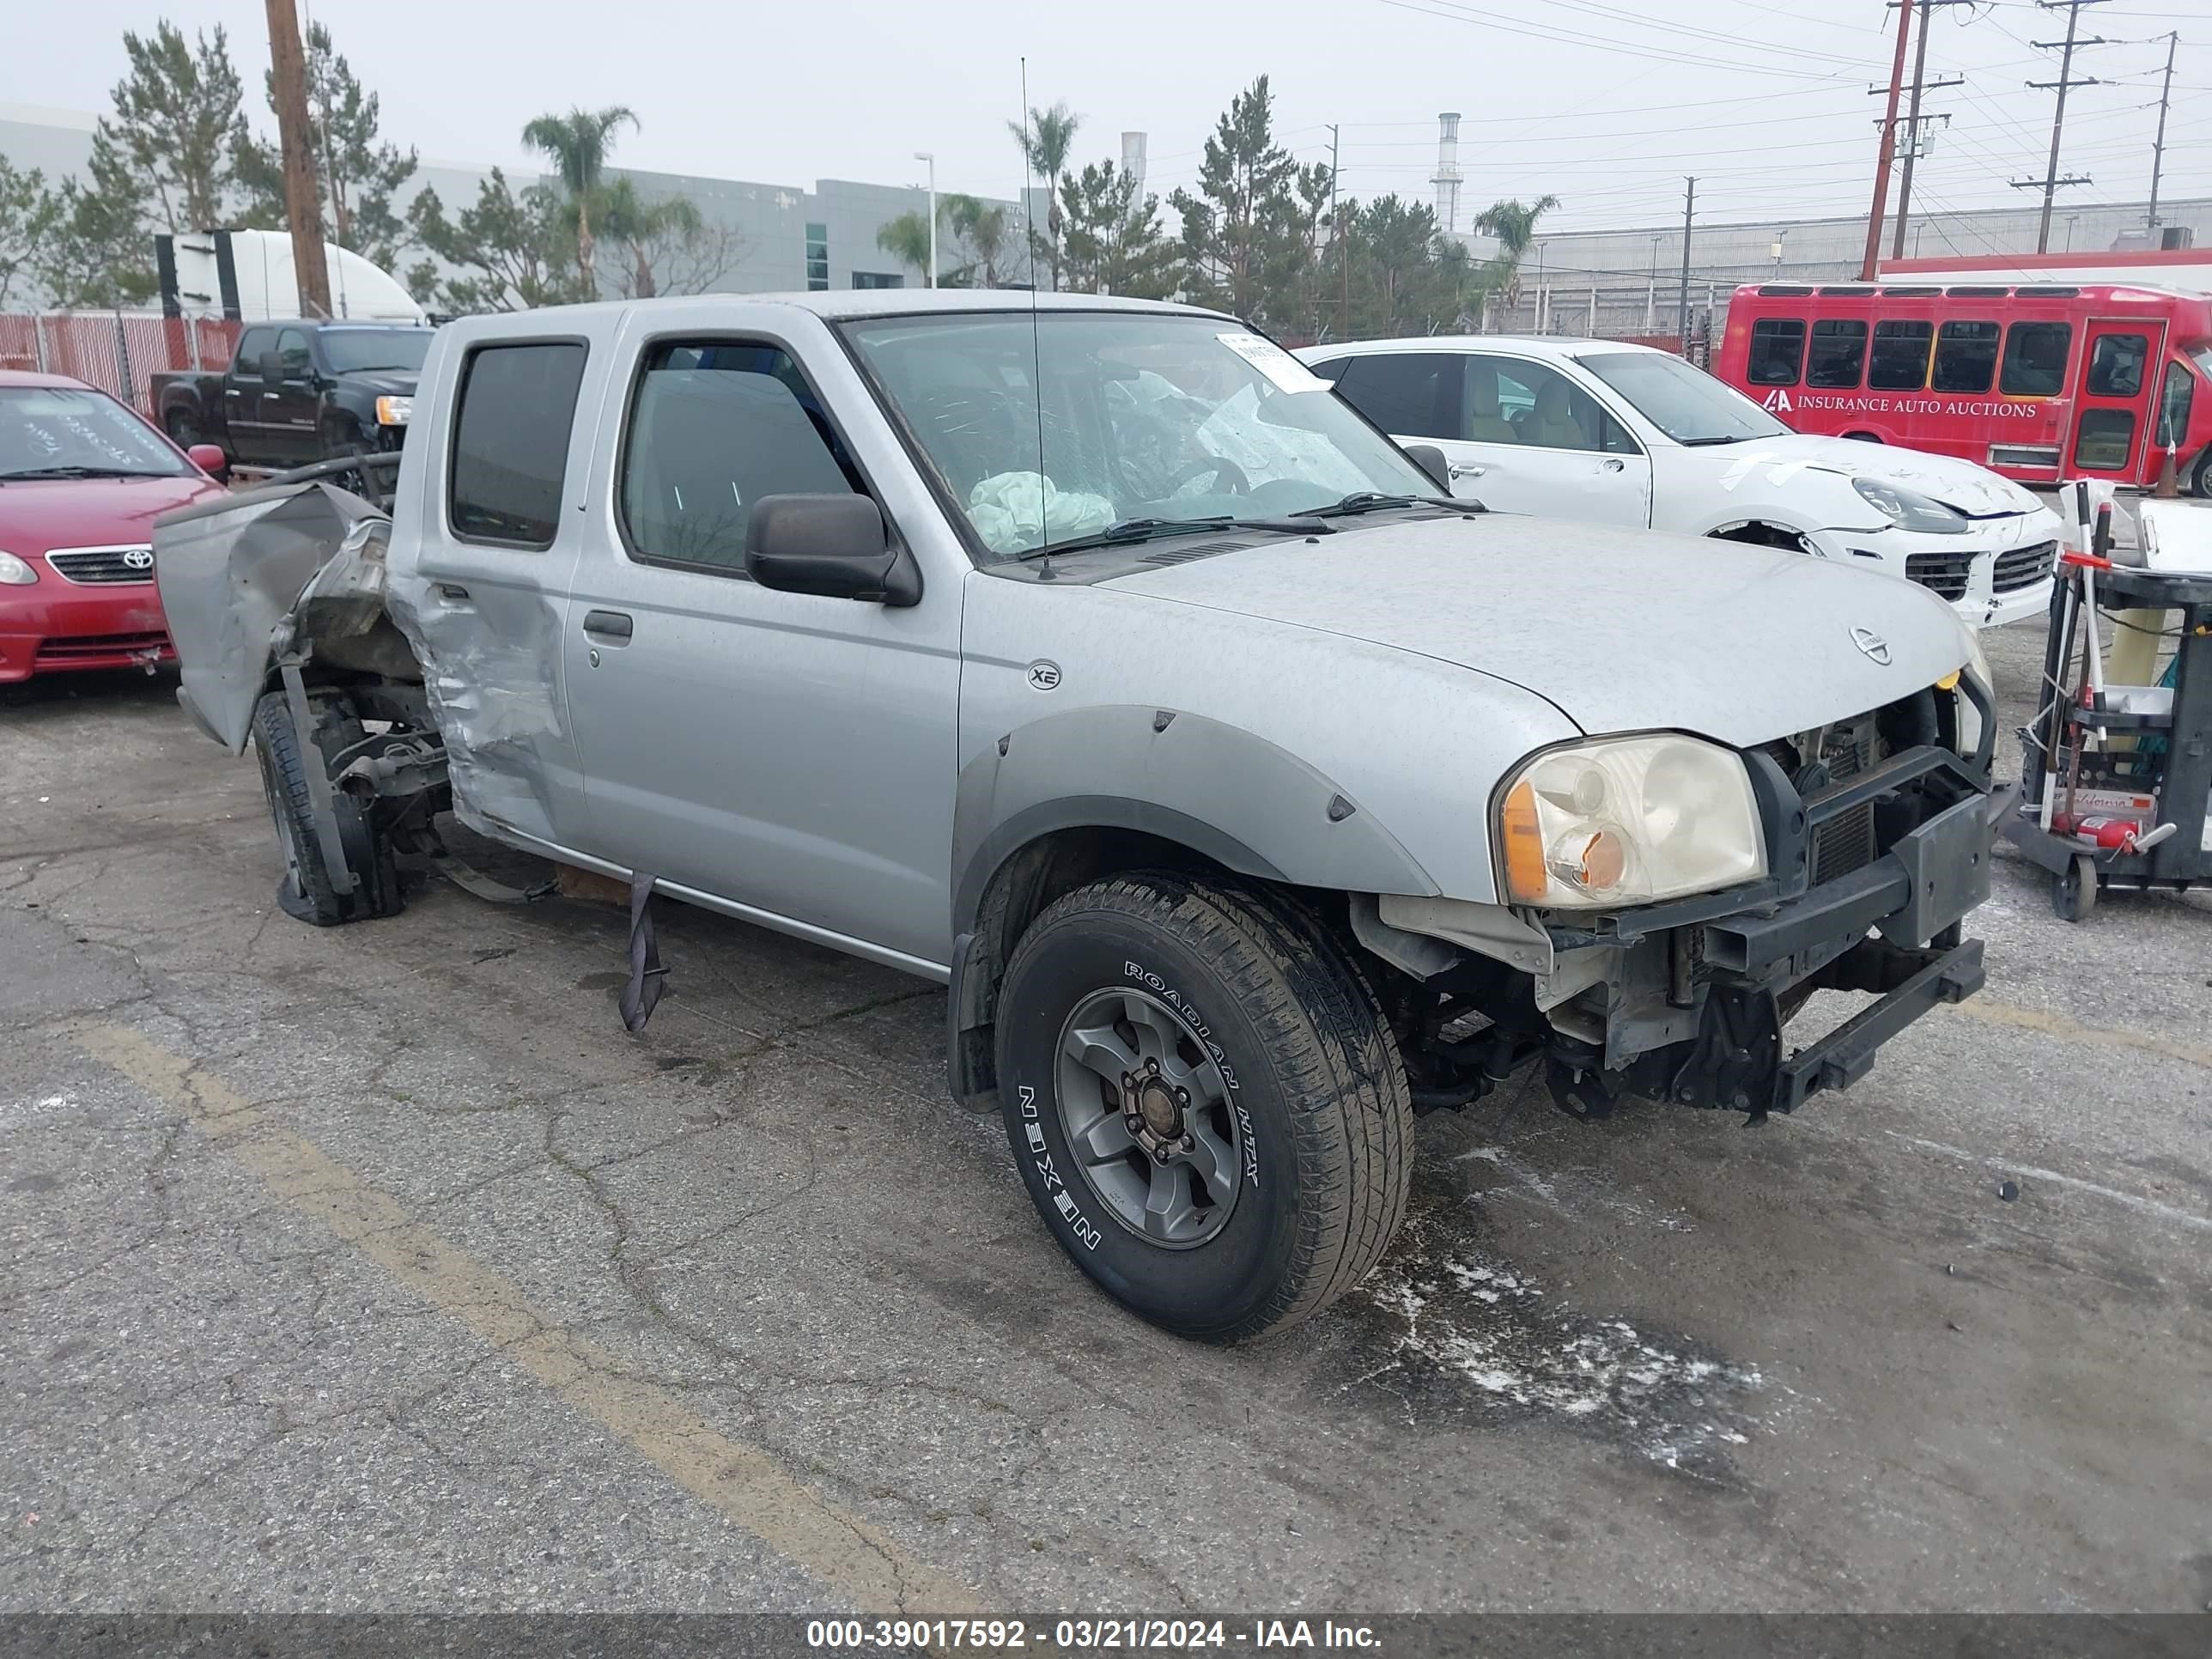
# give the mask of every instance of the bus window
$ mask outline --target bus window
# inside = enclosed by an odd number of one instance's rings
[[[1803,319],[1771,318],[1755,320],[1752,331],[1747,376],[1751,384],[1764,386],[1794,386],[1799,384],[1806,327]]]
[[[2021,322],[2012,325],[2007,333],[1999,387],[2003,395],[2019,397],[2054,397],[2063,394],[2070,342],[2070,325],[2062,322]]]
[[[1982,321],[1947,321],[1941,325],[1935,360],[1931,387],[1939,392],[1986,393],[1995,378],[2001,329],[1997,323]]]
[[[1875,325],[1868,382],[1869,388],[1890,390],[1921,390],[1927,385],[1930,352],[1935,332],[1934,325],[1927,321],[1882,320]]]
[[[2104,407],[2082,409],[2078,424],[2074,460],[2075,468],[2086,471],[2116,471],[2127,468],[2131,459],[2136,430],[2136,415],[2132,410]]]
[[[1824,319],[1813,323],[1806,378],[1807,386],[1823,388],[1855,388],[1861,383],[1868,331],[1865,321]]]
[[[2142,392],[2149,343],[2148,337],[2141,334],[2105,334],[2096,339],[2092,356],[2087,389],[2091,395],[2117,398],[2132,398]]]
[[[2187,434],[2193,396],[2193,376],[2186,365],[2175,361],[2167,364],[2163,382],[2159,427],[2154,439],[2160,448],[2179,447]]]

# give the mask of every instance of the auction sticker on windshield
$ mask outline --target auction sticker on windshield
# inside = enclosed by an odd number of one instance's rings
[[[1282,349],[1262,337],[1249,332],[1225,332],[1216,335],[1218,341],[1250,363],[1280,390],[1290,393],[1329,390],[1328,383]]]

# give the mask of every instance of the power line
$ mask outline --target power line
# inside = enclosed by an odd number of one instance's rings
[[[2056,189],[2094,182],[2087,176],[2059,177],[2058,166],[2067,94],[2072,86],[2100,84],[2095,77],[2072,77],[2071,65],[2075,51],[2081,46],[2106,44],[2100,36],[2083,41],[2077,38],[2079,14],[2085,6],[2105,3],[2106,0],[2036,0],[2040,9],[2055,10],[2063,6],[2067,11],[2067,32],[2063,43],[2028,42],[2038,50],[2063,49],[2058,80],[2052,82],[2027,82],[2033,88],[2055,90],[2056,99],[2046,174],[2039,187],[2035,181],[2014,181],[2015,187],[2041,188],[2043,201],[2037,248],[2039,255],[2047,252]]]
[[[1453,0],[1436,0],[1436,4],[1449,9],[1439,9],[1407,0],[1378,0],[1381,4],[1451,21],[1483,27],[1491,30],[1664,63],[1735,70],[1776,77],[1830,82],[1835,76],[1675,52],[1663,48],[1632,46],[1578,31],[1542,29],[1526,26],[1504,15],[1453,3]]]

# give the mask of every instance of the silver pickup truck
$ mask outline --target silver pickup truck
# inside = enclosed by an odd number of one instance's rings
[[[1889,1036],[1981,985],[1981,949],[1960,924],[1988,892],[1993,704],[1974,641],[1939,599],[1904,582],[1753,546],[1486,513],[1443,491],[1441,457],[1395,447],[1296,360],[1231,318],[1173,306],[1012,293],[877,293],[665,300],[466,319],[435,337],[387,515],[326,478],[300,478],[172,515],[157,532],[157,571],[193,720],[234,753],[257,747],[284,862],[284,908],[326,926],[398,911],[406,864],[439,854],[444,812],[489,837],[690,902],[947,983],[951,1092],[1003,1116],[1017,1166],[1046,1224],[1085,1273],[1137,1313],[1189,1337],[1231,1340],[1311,1316],[1375,1265],[1402,1216],[1418,1114],[1470,1104],[1532,1066],[1563,1109],[1595,1117],[1630,1094],[1766,1115],[1858,1079]],[[1793,1053],[1782,1028],[1819,989],[1861,996],[1850,1018]]]

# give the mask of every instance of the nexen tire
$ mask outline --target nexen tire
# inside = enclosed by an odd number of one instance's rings
[[[1178,1335],[1231,1342],[1308,1319],[1360,1279],[1379,1261],[1403,1217],[1411,1162],[1413,1115],[1398,1048],[1358,967],[1316,918],[1273,894],[1175,875],[1146,873],[1101,883],[1064,896],[1041,915],[1018,942],[1002,986],[995,1027],[1002,1109],[1017,1165],[1046,1225],[1085,1273],[1133,1311]],[[1144,1237],[1123,1217],[1073,1147],[1061,1097],[1063,1037],[1074,1014],[1115,989],[1142,994],[1179,1015],[1218,1067],[1238,1174],[1233,1202],[1200,1241],[1176,1247]],[[1079,1122],[1102,1108],[1088,1097],[1072,1103]]]

